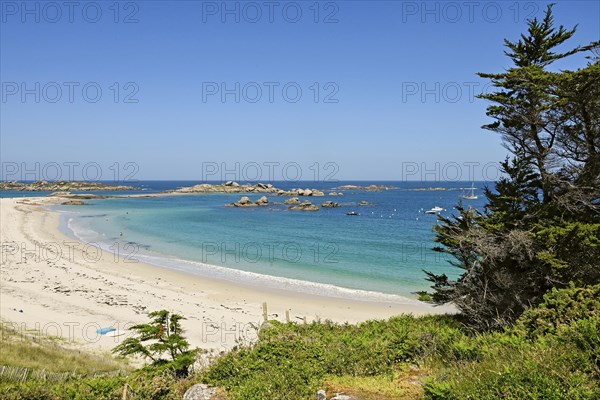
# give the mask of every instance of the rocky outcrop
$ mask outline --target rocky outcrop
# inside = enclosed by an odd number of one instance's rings
[[[256,203],[259,206],[267,206],[269,203],[269,201],[267,197],[265,196],[263,196],[257,200]]]
[[[84,205],[88,204],[81,200],[67,200],[67,201],[60,203],[63,205]]]
[[[25,185],[25,184],[14,181],[2,181],[4,182],[0,182],[0,190],[22,190]]]
[[[336,393],[336,395],[329,400],[360,400],[359,398],[352,396],[347,395],[340,393]],[[317,393],[317,400],[327,400],[326,391],[324,390],[319,390]]]
[[[332,196],[343,196],[343,192],[331,192],[327,195]]]
[[[360,186],[358,185],[344,185],[337,187],[337,189],[346,190],[361,190],[370,192],[374,192],[392,189],[393,189],[397,188],[393,186],[379,185]]]
[[[408,191],[442,191],[453,190],[457,190],[457,188],[451,188],[433,187],[425,187],[421,188],[417,188],[405,189]]]
[[[307,189],[295,188],[287,191],[281,190],[276,193],[280,196],[302,196],[321,197],[325,195],[325,193],[317,189]]]
[[[286,200],[282,203],[289,205],[300,204],[300,201],[298,197],[293,197],[291,198]]]
[[[69,194],[57,197],[64,197],[72,199],[86,200],[93,199],[103,199],[111,197],[115,197],[114,196],[110,196],[91,194],[92,193],[84,194],[70,194],[69,192]]]
[[[230,206],[239,207],[250,207],[257,206],[257,204],[253,203],[247,196],[243,196],[236,202],[230,204]]]
[[[297,205],[290,206],[288,209],[290,210],[297,211],[318,211],[319,207],[316,205],[312,204],[312,202],[308,200],[305,201]]]
[[[245,184],[243,185],[233,181],[229,181],[223,184],[209,184],[205,183],[163,192],[164,193],[189,194],[196,193],[262,193],[280,196],[312,196],[316,197],[325,195],[322,191],[315,189],[297,189],[285,190],[275,187],[271,184],[258,183],[254,185]]]
[[[130,186],[108,184],[97,182],[75,181],[53,181],[51,182],[42,180],[28,184],[14,181],[8,182],[0,182],[0,190],[38,191],[64,192],[79,191],[124,191],[137,190],[137,188]]]
[[[183,396],[183,400],[210,400],[217,389],[209,387],[205,384],[195,384],[188,389]]]
[[[287,190],[288,191],[282,190],[278,190],[277,195],[282,196],[291,196],[298,197],[302,196],[321,197],[325,195],[324,192],[321,191],[317,189],[313,189],[305,188],[306,189],[298,188],[293,188],[295,189]]]
[[[326,208],[333,208],[340,207],[339,203],[338,203],[331,201],[326,201],[321,204],[321,207]]]
[[[265,206],[269,205],[269,199],[265,196],[260,197],[256,202],[254,202],[247,196],[242,196],[239,200],[233,203],[228,204],[227,206],[234,207],[248,207],[261,206]]]

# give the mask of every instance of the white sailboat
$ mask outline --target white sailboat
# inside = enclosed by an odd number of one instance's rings
[[[462,197],[463,199],[472,200],[479,198],[477,197],[479,196],[475,195],[475,191],[474,182],[473,182],[471,187],[469,191],[466,193],[462,195]]]

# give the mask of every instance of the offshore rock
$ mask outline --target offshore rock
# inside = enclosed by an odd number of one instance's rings
[[[319,207],[308,200],[305,201],[297,205],[294,205],[288,208],[289,210],[298,211],[318,211]]]
[[[257,200],[256,203],[257,205],[262,206],[267,206],[269,203],[269,201],[267,197],[265,196],[263,196]]]
[[[243,196],[237,202],[231,203],[231,206],[238,207],[248,207],[257,206],[257,204],[253,203],[247,196]]]
[[[0,182],[0,190],[38,191],[62,192],[81,191],[123,191],[136,190],[137,188],[130,186],[106,184],[98,182],[76,181],[49,181],[41,180],[29,184],[20,182],[10,181]]]

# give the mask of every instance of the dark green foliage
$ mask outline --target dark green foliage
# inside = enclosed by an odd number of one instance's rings
[[[177,314],[172,314],[165,310],[148,313],[152,323],[136,325],[128,328],[136,333],[136,337],[130,337],[114,348],[113,352],[123,356],[134,355],[140,355],[153,361],[150,368],[154,370],[170,370],[180,377],[188,376],[189,369],[194,362],[198,349],[189,350],[189,344],[183,335],[184,331],[179,322],[185,318]]]
[[[432,300],[439,302],[454,302],[473,326],[481,330],[502,328],[514,321],[526,309],[541,302],[545,293],[553,288],[566,288],[570,282],[580,285],[600,282],[600,155],[600,64],[596,61],[577,71],[552,72],[547,69],[553,62],[599,45],[595,43],[559,53],[554,50],[574,35],[575,29],[554,28],[551,5],[542,21],[535,19],[529,22],[528,32],[516,42],[506,41],[507,54],[514,63],[514,67],[501,74],[479,74],[490,79],[498,91],[480,96],[492,102],[486,113],[495,120],[483,128],[501,134],[506,148],[513,154],[501,164],[505,176],[496,183],[495,190],[486,189],[485,194],[488,200],[484,211],[480,212],[458,206],[459,217],[440,219],[442,223],[436,226],[438,250],[453,255],[452,264],[463,270],[463,274],[454,282],[445,275],[436,275],[426,271],[428,281],[434,282]]]
[[[582,222],[561,222],[554,225],[539,225],[533,235],[535,240],[538,245],[536,249],[536,257],[547,274],[562,285],[569,281],[579,285],[590,283],[600,282],[600,223],[593,224]]]
[[[561,25],[558,30],[554,28],[554,19],[551,12],[553,5],[550,5],[542,21],[538,21],[535,17],[529,25],[527,35],[523,34],[518,42],[512,42],[505,39],[505,45],[510,51],[505,52],[518,67],[539,66],[546,66],[557,60],[573,54],[581,50],[580,47],[564,53],[554,53],[551,50],[573,36],[575,29],[567,30]]]
[[[535,171],[531,160],[523,156],[517,156],[511,159],[508,158],[501,163],[501,170],[505,175],[499,179],[495,186],[495,190],[485,188],[485,195],[488,200],[486,207],[486,225],[498,232],[503,232],[526,225],[528,216],[540,206],[541,182],[539,174]]]
[[[580,288],[573,286],[567,289],[559,290],[554,289],[544,296],[544,302],[537,307],[529,309],[518,319],[515,325],[512,329],[532,338],[550,333],[555,334],[560,327],[569,326],[576,321],[590,318],[594,318],[600,321],[600,284],[585,288]]]

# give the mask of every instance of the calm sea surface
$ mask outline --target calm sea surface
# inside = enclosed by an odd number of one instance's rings
[[[209,276],[256,285],[262,285],[336,296],[375,298],[415,297],[414,292],[428,289],[429,284],[424,279],[423,269],[455,277],[458,271],[447,263],[447,256],[432,251],[436,216],[424,214],[424,210],[437,206],[444,208],[443,215],[457,213],[454,209],[464,188],[472,186],[470,182],[345,182],[273,182],[276,187],[285,188],[306,187],[322,189],[327,194],[338,186],[348,184],[367,184],[390,185],[398,188],[377,192],[345,190],[343,196],[330,196],[310,198],[316,205],[330,199],[341,204],[339,208],[323,208],[316,212],[289,211],[284,205],[247,208],[224,207],[240,198],[241,194],[207,194],[150,198],[118,198],[89,201],[89,206],[56,206],[62,214],[62,230],[84,241],[98,243],[105,249],[133,259],[204,276]],[[198,183],[181,181],[142,181],[135,184],[144,188],[141,193],[151,193]],[[465,204],[481,209],[485,201],[482,194],[483,182],[475,182],[479,199],[463,200]],[[411,188],[442,187],[452,190],[438,191],[415,191]],[[268,196],[271,202],[284,201],[287,197]],[[359,201],[373,202],[372,206],[356,206]],[[348,211],[357,211],[360,216],[347,216]],[[254,201],[262,195],[257,194],[248,196]]]

